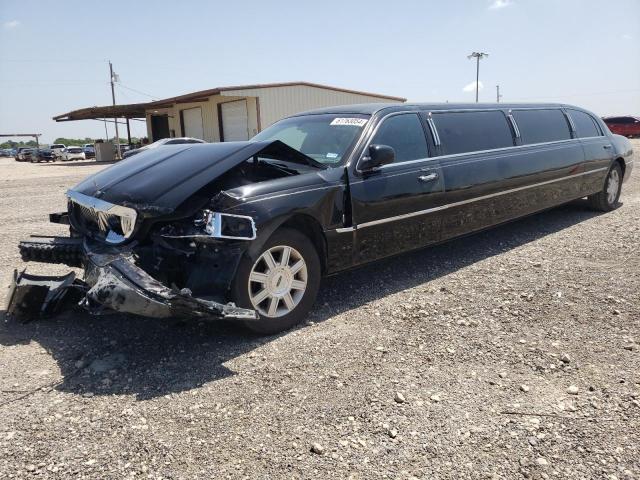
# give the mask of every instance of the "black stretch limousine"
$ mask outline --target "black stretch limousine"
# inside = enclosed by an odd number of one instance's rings
[[[52,215],[53,220],[71,225],[72,238],[33,239],[20,244],[24,258],[84,265],[88,290],[82,303],[91,310],[106,308],[154,317],[183,316],[240,320],[255,331],[266,333],[281,331],[300,321],[313,305],[322,277],[391,255],[434,244],[584,197],[598,210],[609,211],[617,207],[622,184],[629,177],[633,165],[631,145],[625,137],[613,135],[598,117],[576,106],[549,104],[409,105],[369,104],[335,107],[304,113],[281,120],[246,142],[168,146],[144,152],[93,175],[68,191],[68,212]]]

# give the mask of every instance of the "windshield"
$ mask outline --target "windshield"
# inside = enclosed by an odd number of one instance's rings
[[[71,147],[66,150],[70,153],[80,153],[82,152],[82,148],[78,147]]]
[[[61,144],[54,144],[49,148],[65,148],[65,146]]]
[[[354,114],[323,114],[321,115],[310,115],[288,118],[276,123],[254,137],[254,141],[272,141],[279,140],[316,161],[328,165],[336,165],[342,162],[344,156],[359,136],[368,120],[369,116]]]

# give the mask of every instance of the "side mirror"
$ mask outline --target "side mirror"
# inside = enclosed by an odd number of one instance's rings
[[[395,160],[395,152],[393,148],[387,145],[371,144],[368,149],[368,155],[362,157],[358,166],[363,171],[369,171],[375,169],[384,165],[393,163]]]

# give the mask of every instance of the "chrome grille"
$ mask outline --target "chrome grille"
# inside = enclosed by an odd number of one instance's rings
[[[109,243],[119,243],[130,237],[134,230],[137,214],[133,209],[112,204],[108,202],[71,191],[66,193],[69,199],[68,210],[72,225],[77,229],[93,235],[97,235]]]

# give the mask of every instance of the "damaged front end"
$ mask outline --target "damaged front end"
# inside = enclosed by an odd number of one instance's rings
[[[60,263],[84,269],[84,280],[73,279],[73,291],[82,293],[79,304],[95,314],[108,310],[156,318],[183,317],[252,321],[260,318],[254,310],[237,307],[228,297],[240,261],[257,235],[256,219],[260,215],[252,206],[242,210],[244,200],[254,192],[255,184],[295,186],[300,171],[322,171],[318,163],[279,141],[241,142],[165,147],[131,157],[89,177],[67,192],[68,201],[67,212],[50,215],[50,222],[70,225],[70,237],[33,237],[20,243],[22,260],[50,263]],[[28,277],[24,273],[14,278],[9,310],[18,316],[42,316],[55,313],[51,307],[43,308],[47,298],[72,290],[57,277]],[[29,297],[30,308],[16,308]]]
[[[84,266],[84,280],[77,279],[73,272],[65,276],[40,276],[16,271],[9,290],[7,313],[22,322],[53,315],[76,304],[95,314],[113,311],[156,318],[187,317],[214,320],[218,319],[252,321],[258,318],[255,311],[236,307],[233,303],[226,303],[211,296],[201,297],[195,296],[192,289],[207,293],[213,283],[225,283],[223,277],[206,285],[204,269],[192,266],[199,261],[210,263],[194,250],[190,252],[169,252],[170,247],[157,245],[146,247],[136,245],[122,248],[99,244],[83,238],[59,237],[40,237],[21,242],[20,247],[23,259],[49,263],[65,263],[69,266]],[[184,284],[189,286],[180,287],[174,283],[169,287],[144,270],[163,274],[157,276],[180,278],[173,274],[179,270],[178,264],[182,266]],[[226,251],[226,267],[233,256]],[[214,250],[207,260],[211,260],[217,256]],[[155,266],[149,263],[151,256],[155,256]]]
[[[94,314],[108,310],[157,318],[178,317],[217,319],[258,320],[255,310],[239,308],[227,300],[230,285],[242,256],[256,235],[256,224],[251,216],[234,214],[228,210],[242,200],[226,193],[233,188],[295,175],[294,169],[263,162],[260,158],[283,158],[298,166],[312,160],[278,141],[167,147],[122,161],[86,179],[67,192],[68,212],[50,215],[50,222],[70,225],[70,237],[33,237],[20,243],[20,252],[24,261],[64,264],[84,269],[84,280],[68,277],[33,276],[25,272],[15,273],[8,301],[8,313],[23,320],[52,315],[66,303],[59,301],[62,297],[72,298]]]

